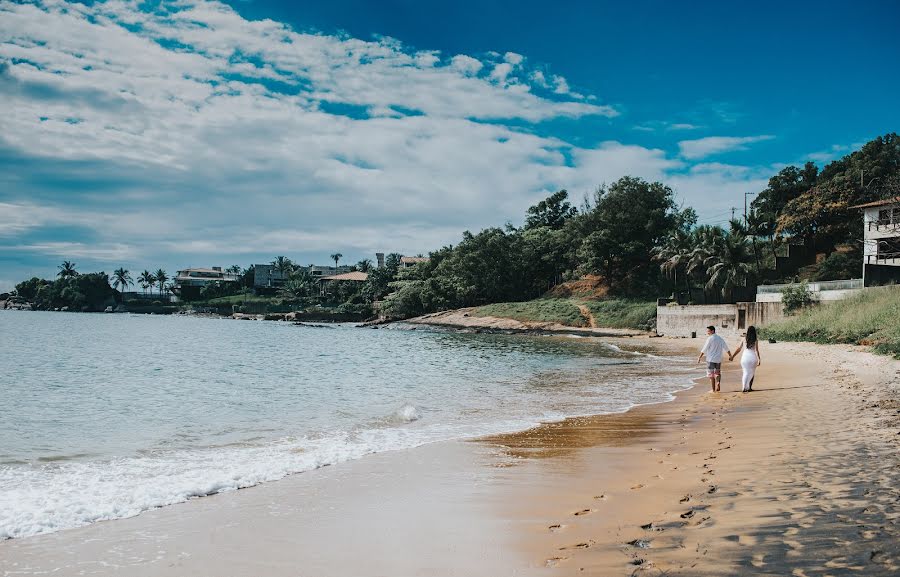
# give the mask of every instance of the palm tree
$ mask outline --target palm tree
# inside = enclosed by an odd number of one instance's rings
[[[355,265],[356,270],[367,273],[372,268],[373,264],[370,259],[364,259],[360,261]]]
[[[147,270],[144,270],[137,279],[145,293],[148,288],[152,288],[156,284],[156,280],[154,275]]]
[[[275,260],[271,263],[274,268],[279,272],[280,272],[283,279],[287,279],[290,274],[294,269],[294,265],[292,261],[288,258],[284,256],[277,256]]]
[[[731,300],[733,289],[738,286],[745,286],[752,271],[752,258],[747,237],[736,231],[735,232],[724,235],[721,242],[716,243],[713,251],[706,259],[704,263],[707,267],[707,273],[709,277],[706,288],[711,290],[717,287],[721,289],[722,298],[727,302]]]
[[[113,287],[119,289],[123,293],[128,286],[134,284],[133,280],[127,269],[121,267],[115,270],[112,276],[113,280]]]
[[[237,276],[241,274],[241,266],[236,264],[231,266],[226,269],[226,272]]]
[[[330,254],[330,258],[335,261],[335,267],[337,270],[339,260],[344,256],[340,253],[336,253],[331,255]]]
[[[751,236],[754,247],[754,251],[759,259],[756,241],[757,237],[766,236],[770,236],[770,246],[772,251],[773,259],[776,257],[774,238],[774,234],[769,234],[772,229],[769,224],[759,212],[754,209],[749,212],[747,218],[747,228],[748,232]]]
[[[154,274],[156,281],[160,288],[160,296],[162,296],[165,286],[166,281],[169,280],[166,271],[160,268]]]
[[[75,270],[75,263],[69,261],[64,261],[59,267],[58,277],[63,278],[78,276],[79,273]]]
[[[687,270],[692,248],[691,244],[692,236],[679,228],[670,234],[663,244],[653,249],[653,259],[661,261],[660,270],[668,276],[673,276],[676,295],[678,290],[678,272],[680,268],[684,271],[683,275],[690,300],[691,286]]]

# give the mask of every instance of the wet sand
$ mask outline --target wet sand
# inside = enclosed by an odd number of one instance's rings
[[[639,407],[625,414],[572,419],[523,432],[470,442],[439,443],[407,451],[379,454],[245,490],[202,498],[135,517],[52,534],[0,543],[0,575],[72,575],[361,576],[517,575],[896,575],[900,569],[900,362],[841,346],[764,343],[755,393],[740,394],[737,362],[726,365],[722,394],[711,394],[705,381],[666,404]],[[683,349],[700,341],[647,340],[641,345]],[[640,339],[622,339],[621,346],[638,345]]]

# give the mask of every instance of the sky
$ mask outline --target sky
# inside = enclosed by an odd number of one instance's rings
[[[266,263],[283,254],[302,264],[326,264],[336,251],[349,264],[381,252],[424,253],[459,241],[462,231],[522,223],[527,208],[556,190],[567,188],[575,204],[601,184],[629,175],[667,183],[683,206],[694,206],[704,223],[726,224],[733,206],[741,214],[746,193],[764,190],[767,178],[785,166],[812,161],[823,166],[874,137],[900,128],[898,60],[900,4],[893,2],[598,2],[349,0],[309,1],[43,2],[0,2],[0,292],[31,276],[53,277],[62,260],[74,261],[81,272],[125,268],[131,271]]]

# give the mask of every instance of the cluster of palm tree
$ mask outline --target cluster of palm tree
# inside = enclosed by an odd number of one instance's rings
[[[159,294],[161,295],[165,292],[171,290],[171,285],[165,285],[169,278],[166,271],[160,268],[156,272],[152,272],[145,270],[138,276],[138,282],[145,293],[148,289],[152,292],[153,287],[159,285]]]
[[[726,302],[730,301],[735,288],[746,286],[754,273],[755,260],[755,275],[760,273],[759,255],[754,236],[750,235],[746,226],[741,221],[731,220],[730,230],[726,231],[721,227],[704,225],[689,231],[677,230],[670,235],[663,244],[654,250],[654,258],[661,262],[660,269],[674,280],[677,293],[680,279],[690,296],[692,289],[692,280],[700,282],[706,291],[717,291]]]

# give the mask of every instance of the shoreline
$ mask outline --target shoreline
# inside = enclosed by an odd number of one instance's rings
[[[816,418],[803,424],[856,443],[871,442],[865,453],[887,465],[862,480],[871,494],[897,486],[897,387],[884,388],[872,407],[853,413],[854,436],[833,428],[840,423],[826,401],[878,397],[878,369],[894,379],[900,363],[846,346],[799,345],[792,343],[766,347],[758,392],[748,395],[731,392],[738,381],[734,363],[728,366],[721,395],[707,394],[702,378],[691,388],[676,393],[674,401],[637,406],[624,413],[567,419],[515,433],[465,441],[449,441],[374,455],[269,483],[151,511],[128,519],[0,543],[0,569],[23,576],[54,567],[63,575],[88,567],[88,574],[115,574],[107,565],[111,554],[142,560],[126,566],[130,574],[295,575],[310,556],[318,560],[301,575],[417,575],[429,567],[432,574],[479,575],[583,574],[582,568],[601,574],[783,574],[782,568],[808,570],[821,563],[803,549],[825,551],[804,542],[806,530],[844,538],[860,524],[831,516],[810,524],[816,495],[831,494],[848,503],[845,474],[834,480],[811,459],[824,451],[814,443],[819,436],[784,439],[784,411],[772,406],[770,396],[791,397]],[[898,566],[896,504],[870,497],[882,524],[866,530],[866,574],[889,574]],[[797,486],[802,482],[792,469],[753,492],[747,466],[775,471],[787,466],[777,455],[793,455],[797,463],[816,467],[816,488]],[[809,404],[806,391],[774,382],[776,373],[801,381],[800,387],[823,388]],[[251,556],[232,566],[220,559],[228,546]],[[802,547],[787,550],[774,539],[773,527]],[[845,466],[862,458],[849,451],[826,459],[831,468],[837,457]],[[816,357],[833,357],[834,373],[822,374]],[[349,560],[335,543],[354,544],[362,551]],[[646,339],[647,344],[684,349],[685,342]],[[285,542],[286,534],[299,535],[310,542]],[[741,434],[753,435],[754,444],[741,442]],[[789,525],[773,523],[773,519],[794,520]],[[388,526],[397,536],[382,535]],[[626,339],[632,345],[645,339]]]
[[[477,332],[493,332],[505,334],[548,334],[605,337],[656,337],[656,333],[637,329],[622,329],[603,327],[575,327],[552,322],[536,321],[522,321],[506,318],[487,316],[474,316],[475,307],[470,307],[426,314],[409,319],[392,322],[398,324],[424,325],[457,330],[471,330]]]

